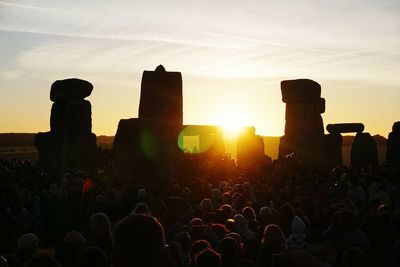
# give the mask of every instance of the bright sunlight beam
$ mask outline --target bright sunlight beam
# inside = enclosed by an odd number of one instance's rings
[[[223,130],[223,133],[229,135],[238,135],[241,131],[243,127],[247,125],[246,121],[246,117],[244,113],[242,111],[236,110],[226,110],[219,112],[217,115],[217,125],[221,126]]]

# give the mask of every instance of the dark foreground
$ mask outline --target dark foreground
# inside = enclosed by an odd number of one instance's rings
[[[115,175],[110,166],[99,169],[95,174],[89,175],[84,172],[49,174],[25,161],[0,161],[1,212],[0,219],[0,254],[4,257],[1,266],[211,266],[400,266],[400,197],[399,176],[387,169],[373,168],[356,171],[346,167],[340,167],[329,173],[321,174],[306,172],[294,158],[285,158],[274,162],[271,169],[263,177],[234,175],[226,178],[209,176],[204,178],[187,177],[185,181],[171,181],[161,189],[156,183],[146,189],[115,183]]]

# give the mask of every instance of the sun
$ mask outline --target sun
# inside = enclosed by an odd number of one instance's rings
[[[246,119],[244,113],[238,110],[226,110],[218,113],[217,121],[217,125],[221,126],[224,134],[229,135],[236,135],[240,134],[240,133],[246,125]]]

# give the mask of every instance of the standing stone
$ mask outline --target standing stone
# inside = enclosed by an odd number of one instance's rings
[[[335,167],[343,164],[342,151],[342,147],[343,143],[342,136],[340,133],[330,133],[330,134],[324,136],[324,159],[324,167],[327,169],[331,169]]]
[[[183,126],[183,105],[182,82],[182,77],[180,72],[167,72],[163,66],[159,65],[155,71],[144,71],[143,73],[141,87],[141,93],[139,109],[139,118],[144,119],[165,119],[173,121],[177,125]]]
[[[328,124],[327,126],[327,130],[328,132],[333,134],[340,133],[360,133],[364,131],[364,125],[361,123],[339,123],[337,124]]]
[[[339,165],[343,165],[342,150],[342,144],[343,142],[341,133],[361,133],[364,129],[364,125],[361,123],[339,123],[337,124],[328,124],[326,128],[329,134],[325,136],[324,141],[324,150],[323,154],[325,159],[324,165],[325,163],[326,168],[332,168]]]
[[[87,81],[75,78],[70,79],[58,80],[53,83],[51,87],[50,94],[50,100],[54,102],[66,102],[72,100],[80,100],[90,96],[93,89],[93,85]]]
[[[317,82],[307,79],[300,79],[296,80],[281,81],[282,102],[286,103],[285,124],[285,136],[281,138],[280,144],[279,155],[284,156],[288,154],[295,153],[308,167],[314,167],[319,165],[320,157],[323,148],[321,148],[324,136],[324,128],[321,113],[325,113],[325,99],[321,98],[321,87]]]
[[[357,133],[353,142],[351,150],[351,165],[357,168],[366,168],[370,166],[378,166],[378,158],[377,145],[375,139],[368,133]]]
[[[167,72],[161,64],[153,71],[144,71],[142,77],[140,103],[139,106],[139,118],[124,120],[120,120],[113,144],[113,156],[118,169],[121,173],[121,179],[141,185],[147,185],[155,181],[160,185],[173,177],[178,169],[179,163],[179,155],[180,151],[177,145],[179,133],[183,129],[182,92],[182,77],[180,72]]]
[[[389,135],[387,142],[387,149],[386,162],[392,167],[400,171],[400,121],[394,123],[392,128],[392,132]]]
[[[265,154],[263,137],[255,134],[255,127],[246,127],[243,131],[239,136],[237,140],[237,164],[240,169],[245,170],[261,170]]]
[[[91,94],[93,86],[90,82],[74,78],[55,81],[51,87],[50,98],[54,102],[52,106],[50,120],[50,132],[36,134],[35,143],[39,153],[39,163],[50,169],[56,170],[71,169],[89,169],[91,160],[96,150],[96,136],[91,132],[92,128],[91,115],[91,106],[90,102],[83,99]]]

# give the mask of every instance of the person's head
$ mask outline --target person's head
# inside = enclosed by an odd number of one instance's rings
[[[297,236],[306,234],[305,233],[305,229],[306,229],[305,225],[303,221],[300,217],[296,216],[293,219],[291,228],[292,230],[292,235]]]
[[[232,200],[232,208],[235,210],[240,212],[243,208],[245,205],[245,201],[243,197],[240,193],[235,193]]]
[[[195,258],[195,267],[220,267],[221,263],[221,260],[220,255],[211,249],[210,248],[206,248],[198,253]]]
[[[194,218],[189,222],[188,227],[189,233],[191,236],[194,239],[202,237],[205,225],[202,219],[198,218]]]
[[[58,260],[55,259],[50,253],[46,252],[41,252],[37,254],[30,260],[28,262],[25,266],[28,267],[62,267]]]
[[[107,257],[104,251],[97,247],[89,247],[84,250],[81,253],[78,258],[77,267],[89,267],[93,266],[100,267],[107,267],[109,266],[108,262]]]
[[[151,215],[151,213],[150,209],[147,204],[143,202],[140,202],[135,205],[134,209],[131,214],[138,214]]]
[[[229,238],[231,238],[235,240],[238,245],[239,249],[240,249],[242,241],[242,239],[240,235],[240,234],[233,232],[229,233],[224,237]]]
[[[81,233],[78,232],[73,230],[74,231],[70,231],[65,234],[63,242],[65,243],[72,244],[83,247],[85,246],[87,241],[86,240]]]
[[[221,202],[222,204],[226,204],[231,205],[232,203],[232,197],[230,193],[228,192],[226,192],[222,194]]]
[[[235,229],[240,232],[243,231],[247,231],[248,229],[248,224],[246,220],[242,214],[236,214],[234,217],[234,219]]]
[[[207,198],[206,198],[201,201],[200,205],[204,213],[209,213],[213,212],[213,205],[211,200]]]
[[[202,250],[207,248],[211,248],[211,246],[208,241],[204,240],[196,240],[192,245],[190,249],[190,256],[193,261],[195,257],[197,253],[198,253]]]
[[[96,213],[91,216],[91,221],[90,219],[92,234],[96,236],[101,236],[106,235],[110,233],[111,225],[111,224],[107,215],[103,213]]]
[[[273,223],[274,221],[276,222],[278,221],[275,217],[280,217],[278,216],[274,216],[273,212],[271,208],[267,206],[263,206],[265,207],[261,207],[259,211],[259,220],[258,218],[259,223],[263,225],[267,225]],[[274,219],[275,218],[275,220]]]
[[[21,252],[25,252],[34,253],[39,247],[39,239],[36,235],[32,233],[28,233],[19,238],[17,242],[17,250]]]
[[[239,251],[239,245],[238,245],[236,240],[230,237],[226,237],[220,241],[218,249],[222,257],[234,257]]]
[[[162,226],[156,218],[150,216],[137,214],[139,215],[129,215],[116,225],[114,233],[115,254],[114,265],[116,267],[123,266],[127,266],[130,264],[141,264],[147,266],[155,265],[160,259],[165,242],[164,235],[164,230]]]
[[[63,243],[59,246],[55,252],[55,256],[60,263],[65,267],[70,266],[76,266],[78,256],[83,249],[85,248],[86,244],[86,240],[79,232],[75,231],[69,231],[64,237]]]
[[[342,258],[342,266],[345,267],[366,267],[367,265],[367,259],[366,255],[361,249],[354,247],[348,249],[343,253]]]
[[[212,189],[210,193],[211,199],[212,200],[214,204],[220,204],[222,196],[222,195],[219,189],[215,188],[213,189]]]
[[[285,250],[286,246],[286,240],[283,233],[281,229],[278,225],[273,224],[269,224],[265,229],[263,235],[262,241],[262,245],[266,247],[269,247],[276,251],[281,251]]]
[[[220,224],[213,224],[212,223],[211,228],[215,234],[216,234],[219,239],[221,239],[225,237],[225,236],[228,232],[228,231],[225,226],[226,225]]]
[[[246,219],[246,220],[250,221],[252,220],[256,220],[256,215],[254,209],[251,207],[248,206],[246,207],[242,210],[242,214]]]
[[[145,199],[146,197],[146,190],[144,188],[140,188],[139,190],[138,188],[137,195],[138,199],[141,200]]]

